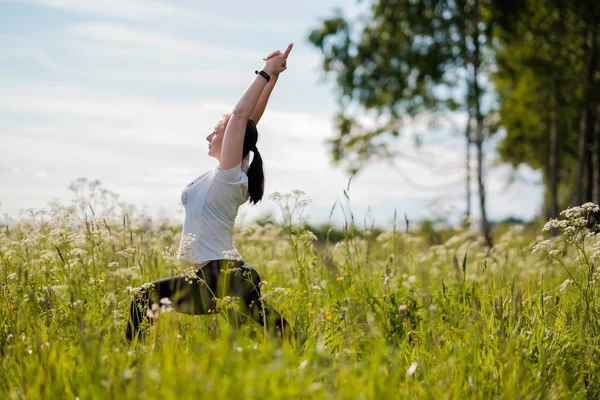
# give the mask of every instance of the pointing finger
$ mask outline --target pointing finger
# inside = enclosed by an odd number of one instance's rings
[[[287,58],[291,51],[293,47],[293,43],[290,43],[287,48],[283,55],[284,55],[285,58]]]

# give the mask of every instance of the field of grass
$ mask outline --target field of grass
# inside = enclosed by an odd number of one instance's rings
[[[303,195],[295,193],[274,196],[285,216],[285,224],[251,225],[236,232],[237,250],[261,273],[263,296],[294,325],[296,341],[284,344],[251,323],[234,332],[222,315],[192,316],[163,311],[144,344],[130,345],[123,336],[132,289],[145,282],[186,272],[187,266],[172,258],[180,239],[180,225],[154,222],[131,211],[126,214],[113,208],[101,217],[89,209],[84,219],[76,208],[54,206],[52,212],[39,212],[0,229],[0,398],[18,399],[242,399],[264,398],[369,399],[421,398],[442,399],[571,399],[600,398],[600,332],[598,286],[600,236],[588,232],[583,221],[594,205],[575,208],[547,226],[563,233],[555,239],[540,228],[514,227],[495,236],[495,245],[489,252],[475,231],[456,227],[442,244],[430,246],[425,237],[401,225],[382,233],[354,226],[348,207],[344,239],[334,244],[318,239],[302,226]]]

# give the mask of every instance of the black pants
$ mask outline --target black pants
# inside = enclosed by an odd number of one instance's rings
[[[196,271],[195,276],[186,278],[179,276],[163,279],[144,285],[135,293],[129,309],[129,320],[126,327],[125,335],[128,340],[132,340],[136,335],[144,335],[140,330],[144,318],[148,318],[148,322],[152,324],[155,310],[160,310],[160,307],[171,307],[176,311],[188,314],[209,314],[223,311],[215,299],[221,299],[227,303],[236,303],[225,307],[230,319],[230,323],[237,325],[242,323],[246,320],[250,319],[284,337],[291,337],[291,326],[274,310],[270,310],[261,298],[260,289],[260,277],[255,269],[246,267],[242,261],[222,260],[215,260]]]

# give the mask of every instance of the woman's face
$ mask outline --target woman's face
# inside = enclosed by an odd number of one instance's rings
[[[225,119],[221,119],[217,124],[212,132],[205,138],[208,142],[208,155],[220,161],[221,149],[223,140],[226,123]]]

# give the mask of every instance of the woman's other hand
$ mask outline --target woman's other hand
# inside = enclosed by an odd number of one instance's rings
[[[266,72],[271,75],[277,75],[287,69],[287,59],[293,47],[293,43],[290,43],[284,53],[282,53],[278,50],[269,54],[268,56],[264,58],[265,62],[263,69]]]

